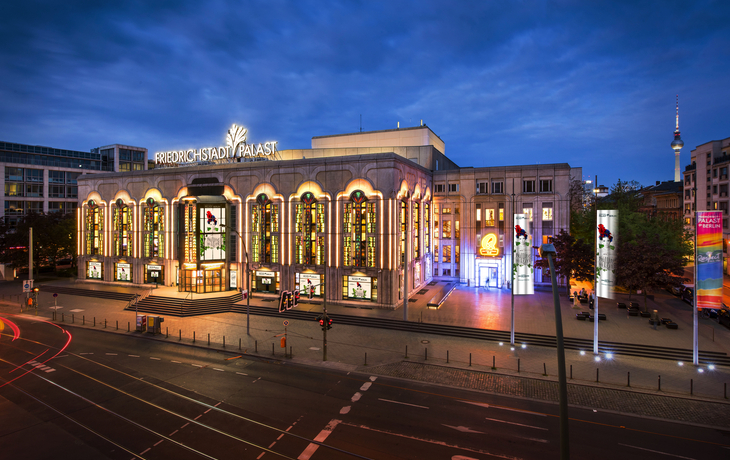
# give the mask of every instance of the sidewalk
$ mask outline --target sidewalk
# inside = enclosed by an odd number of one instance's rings
[[[208,347],[208,333],[211,348],[304,364],[407,378],[423,379],[468,388],[476,378],[484,383],[479,389],[512,395],[515,388],[533,391],[514,396],[534,397],[534,391],[550,401],[550,387],[557,379],[557,356],[554,348],[510,346],[493,342],[334,324],[328,335],[327,362],[322,360],[323,333],[317,322],[290,320],[287,329],[287,358],[280,344],[280,334],[284,333],[283,319],[250,315],[250,335],[246,336],[246,314],[226,313],[214,315],[185,318],[165,317],[162,327],[163,334],[154,339],[191,346]],[[664,360],[618,356],[597,361],[589,350],[583,355],[576,351],[567,350],[566,355],[569,377],[572,372],[571,404],[596,406],[606,410],[615,410],[706,424],[716,416],[730,427],[730,406],[725,398],[725,384],[730,382],[730,369],[720,366],[714,369]],[[429,310],[424,307],[429,294],[414,296],[416,303],[410,302],[408,317],[413,321],[440,322],[466,326],[508,330],[510,292],[494,290],[480,292],[475,288],[459,287],[439,310]],[[59,296],[57,323],[63,317],[65,326],[94,328],[111,332],[153,338],[150,334],[134,333],[135,313],[122,310],[127,302],[73,296]],[[680,331],[654,330],[643,326],[644,319],[617,315],[606,307],[609,321],[599,323],[601,338],[617,332],[631,338],[635,344],[645,340],[677,346],[677,331],[691,336],[691,328],[680,326]],[[517,331],[554,335],[552,293],[540,292],[528,300],[515,298]],[[593,323],[579,322],[567,314],[574,312],[568,301],[561,298],[565,336],[592,336]],[[330,313],[403,319],[403,311],[374,310],[333,306],[327,308]],[[54,303],[52,293],[40,292],[38,316],[52,318]],[[707,402],[704,418],[681,407],[685,399]],[[640,394],[636,407],[631,407],[625,397],[605,393],[625,390]],[[19,313],[19,305],[0,301],[0,313]],[[609,328],[614,322],[617,329],[632,327],[649,338],[638,337],[635,341],[629,333]],[[676,396],[668,409],[659,409],[669,403],[653,401],[658,396]],[[255,295],[250,304],[274,308],[275,302],[262,302],[261,297]],[[721,351],[726,348],[727,339],[725,334],[722,341],[708,342]],[[466,307],[462,301],[477,296],[476,307]],[[321,312],[321,306],[308,304],[298,308]],[[10,290],[5,284],[0,290],[5,296]],[[488,384],[485,375],[499,380]],[[679,417],[675,412],[688,414],[689,419]],[[658,379],[661,374],[661,391],[658,391]],[[709,349],[702,340],[701,349]],[[694,395],[690,395],[691,379]],[[114,285],[114,290],[126,289]]]

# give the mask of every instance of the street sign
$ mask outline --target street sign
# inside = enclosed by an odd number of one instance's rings
[[[289,321],[288,320],[284,320],[283,323],[284,326],[288,326],[289,325]]]
[[[23,283],[23,292],[31,292],[33,287],[33,281],[35,280],[25,280]]]
[[[56,297],[58,297],[58,295],[59,294],[55,293],[53,295],[54,299]]]

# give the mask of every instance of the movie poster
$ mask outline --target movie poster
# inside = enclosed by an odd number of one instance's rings
[[[698,211],[696,225],[697,238],[696,259],[697,280],[695,286],[697,290],[697,308],[722,308],[723,272],[722,211]]]
[[[526,214],[514,214],[514,238],[513,251],[514,257],[513,266],[514,282],[513,291],[514,295],[529,295],[534,294],[534,267],[532,259],[532,232],[530,216]]]
[[[597,210],[597,217],[596,242],[596,259],[595,263],[596,283],[595,289],[597,297],[614,298],[615,288],[615,276],[618,241],[618,210]]]

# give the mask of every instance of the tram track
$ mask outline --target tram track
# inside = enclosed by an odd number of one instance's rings
[[[114,440],[114,435],[98,429],[98,425],[115,425],[108,421],[95,425],[89,422],[102,416],[121,421],[136,430],[144,430],[145,436],[134,435],[133,439],[147,436],[150,447],[157,440],[156,447],[163,440],[167,442],[166,450],[173,446],[197,457],[216,458],[203,450],[206,446],[215,446],[219,451],[224,444],[235,451],[235,444],[244,444],[252,450],[269,453],[277,458],[290,459],[294,457],[241,437],[237,432],[242,431],[251,437],[251,426],[257,426],[259,439],[286,435],[297,440],[304,446],[314,443],[350,458],[366,458],[355,454],[336,448],[267,424],[220,407],[221,402],[215,403],[202,401],[197,393],[194,397],[164,386],[133,375],[85,356],[69,352],[66,356],[102,370],[102,375],[91,375],[93,371],[83,372],[69,365],[58,362],[57,367],[84,378],[87,383],[74,387],[83,388],[83,392],[70,388],[68,382],[64,383],[63,373],[55,373],[53,377],[40,375],[30,370],[34,377],[45,384],[44,389],[29,390],[14,383],[8,385],[82,428],[94,436],[142,459],[144,454],[134,453],[132,448]],[[177,418],[188,432],[192,429],[202,430],[205,434],[186,436],[187,442],[183,443],[170,438],[179,430],[165,436],[162,426],[171,424],[170,420],[161,420],[161,415]],[[72,397],[80,403],[64,403],[65,410],[48,402],[49,394],[61,391],[61,399]],[[170,397],[186,405],[182,410],[171,409]],[[27,362],[19,364],[0,358],[3,363],[15,368],[27,366]],[[198,420],[203,414],[212,419],[210,423],[204,423]],[[189,415],[194,406],[200,414],[196,417]],[[200,448],[193,443],[198,439],[205,440]],[[52,345],[36,341],[38,345],[55,349]],[[134,387],[136,395],[121,387]],[[236,426],[237,430],[215,428]],[[117,380],[113,385],[105,380]],[[175,457],[179,459],[179,450]],[[115,373],[110,376],[107,372]],[[152,401],[166,401],[157,403]]]

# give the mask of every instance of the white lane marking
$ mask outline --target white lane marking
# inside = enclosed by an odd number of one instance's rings
[[[363,384],[360,389],[362,391],[367,391],[370,387],[372,384],[372,382],[367,382]]]
[[[362,396],[362,394],[358,392],[357,392],[352,396],[351,401],[354,402],[358,401]]]
[[[191,365],[197,367],[201,368],[204,366],[197,364],[193,364]]]
[[[202,414],[198,415],[198,416],[193,419],[196,420],[197,420],[203,415]]]
[[[105,353],[106,355],[111,356],[115,356],[118,354],[114,353]]]
[[[171,432],[169,436],[171,437],[172,436],[178,432],[178,430],[173,431],[172,434]]]
[[[181,362],[173,360],[170,361],[173,363],[181,363]]]
[[[460,400],[460,402],[478,406],[488,408],[517,412],[545,417],[547,416],[546,414],[525,410],[516,409],[507,407],[501,406],[490,405],[486,403],[481,403],[472,401]]]
[[[469,427],[461,426],[452,426],[444,424],[442,424],[443,426],[454,429],[461,432],[466,433],[474,433],[483,434],[483,432],[478,431],[470,429]]]
[[[317,347],[311,347],[309,349],[314,351],[318,351],[321,349]]]
[[[70,312],[81,312],[85,310],[82,309],[74,309],[70,310]]]
[[[411,406],[414,407],[426,409],[430,408],[426,406],[417,405],[403,402],[391,400],[381,398],[377,398],[381,401]]]
[[[147,449],[140,453],[140,455],[144,455],[146,453],[150,450],[151,450],[151,448],[147,448]]]
[[[257,460],[258,460],[267,452],[263,451],[265,452],[261,452],[257,458]]]
[[[206,414],[211,410],[213,409],[210,408],[208,409],[205,411],[204,410],[204,414]]]
[[[189,422],[188,422],[179,429],[183,429],[189,425]]]
[[[141,357],[138,355],[127,355],[130,357]]]
[[[93,352],[81,352],[83,353],[78,353],[81,355],[93,354]]]
[[[276,441],[272,442],[268,448],[271,449],[276,443]]]
[[[476,449],[450,444],[443,441],[436,440],[407,435],[385,430],[381,430],[369,427],[365,425],[361,425],[344,422],[342,422],[343,425],[370,431],[371,432],[384,434],[412,440],[424,442],[436,445],[455,449],[461,451],[473,452],[485,456],[509,460],[520,460],[519,458],[514,456],[495,453],[480,449]]]
[[[479,460],[474,458],[459,455],[456,455],[452,457],[451,460]]]
[[[160,360],[160,358],[154,357],[150,357],[151,360]]]
[[[277,437],[277,441],[281,439],[284,435],[284,433],[282,433]]]
[[[52,368],[46,371],[48,373],[56,371],[57,370]]]
[[[349,413],[350,409],[351,411],[351,406],[345,406],[340,409],[339,413],[344,415],[345,414]]]
[[[341,424],[341,420],[332,419],[328,424],[313,440],[322,444],[340,422]],[[310,443],[305,449],[297,458],[299,460],[308,460],[315,453],[319,446],[319,445],[314,443]]]
[[[531,438],[527,437],[517,436],[519,438],[531,441],[543,443],[548,443],[549,441],[544,439],[536,438]]]
[[[236,374],[241,375],[248,375],[248,374],[240,372],[236,372]]]
[[[377,378],[377,376],[370,376],[369,378],[373,383]]]
[[[155,447],[164,441],[162,439],[160,440],[156,443],[152,446]]]
[[[617,444],[626,447],[628,447],[641,450],[650,452],[664,455],[687,460],[695,460],[695,459],[688,457],[681,456],[664,452],[649,449],[636,446],[628,445],[619,443]]]
[[[223,372],[225,371],[223,369],[213,368],[213,370]]]
[[[521,426],[535,429],[547,431],[548,430],[547,428],[539,427],[512,422],[507,421],[503,420],[488,418],[485,419],[487,420],[502,423],[518,426]]]

